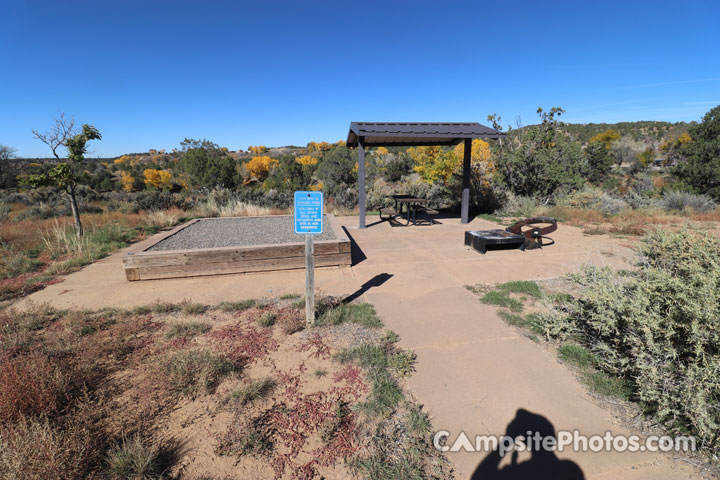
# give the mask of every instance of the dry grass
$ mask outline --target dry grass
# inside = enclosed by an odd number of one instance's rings
[[[560,206],[546,208],[541,214],[554,217],[567,224],[583,228],[586,234],[610,234],[639,236],[643,235],[653,226],[665,226],[669,228],[675,228],[679,227],[689,220],[700,222],[720,222],[720,209],[704,213],[694,212],[682,213],[673,213],[657,210],[625,210],[616,215],[606,216],[597,210]]]
[[[57,414],[67,399],[70,386],[70,380],[67,371],[52,361],[44,354],[37,352],[33,352],[28,355],[11,356],[7,353],[0,351],[0,391],[2,395],[0,399],[0,423],[6,423],[14,421],[25,416],[48,416]]]
[[[98,478],[91,475],[96,453],[94,446],[95,441],[90,431],[84,424],[74,421],[67,422],[61,427],[54,426],[46,419],[24,418],[11,426],[0,430],[0,477],[8,479],[43,480],[54,479]]]
[[[236,200],[232,200],[228,203],[224,205],[220,205],[212,198],[199,205],[191,211],[191,216],[202,217],[226,217],[249,216],[261,216],[286,214],[290,213],[289,209],[283,209],[263,207]]]
[[[19,222],[0,222],[0,238],[9,245],[18,250],[27,250],[39,247],[43,245],[42,235],[56,227],[56,225],[73,225],[72,217],[57,217],[49,219],[32,219]],[[117,212],[108,212],[110,213],[85,214],[81,216],[84,228],[90,230],[112,224],[132,228],[142,225],[142,217],[137,214],[128,214]]]
[[[176,225],[186,214],[184,211],[176,207],[168,209],[148,212],[141,214],[141,219],[144,224],[150,227],[164,228],[168,228]]]
[[[180,304],[172,308],[152,306],[137,310],[56,311],[41,305],[26,313],[0,312],[0,398],[0,478],[59,479],[83,478],[154,479],[180,477],[184,464],[196,462],[195,444],[169,449],[155,431],[177,431],[199,435],[203,445],[210,443],[215,452],[239,457],[245,455],[260,455],[248,461],[264,468],[262,477],[314,478],[333,471],[340,478],[349,478],[348,461],[359,453],[359,470],[372,470],[374,464],[385,464],[387,459],[368,455],[362,439],[372,437],[375,421],[360,419],[394,405],[404,410],[400,388],[395,379],[411,371],[412,358],[383,343],[352,357],[363,366],[333,364],[334,343],[325,343],[319,334],[309,339],[283,334],[282,322],[290,322],[293,331],[304,323],[302,312],[277,301],[268,301],[259,308],[243,303],[224,313],[214,305],[194,321],[180,324],[175,317]],[[425,434],[425,443],[402,444],[396,453],[410,449],[422,452],[408,479],[423,471],[429,443]],[[280,325],[258,328],[255,323],[268,312],[276,315]],[[206,432],[208,418],[221,419],[212,433]],[[196,413],[176,415],[179,403]],[[362,322],[373,326],[380,322]]]
[[[129,438],[123,438],[121,442],[114,446],[108,454],[108,461],[110,477],[116,479],[132,479],[153,480],[162,478],[162,468],[161,463],[156,452],[145,444],[137,434]]]
[[[709,212],[703,212],[691,213],[686,217],[691,220],[701,222],[720,222],[720,209],[716,209]]]

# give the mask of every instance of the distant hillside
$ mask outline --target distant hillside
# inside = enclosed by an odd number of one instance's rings
[[[690,123],[682,122],[675,123],[656,121],[640,121],[636,122],[623,122],[611,124],[606,123],[572,124],[566,124],[564,128],[567,131],[576,139],[582,142],[586,142],[595,135],[610,129],[617,131],[623,136],[628,136],[637,141],[641,141],[645,143],[657,143],[664,139],[672,137],[676,137],[688,130]]]

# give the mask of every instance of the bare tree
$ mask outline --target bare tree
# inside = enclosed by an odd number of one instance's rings
[[[0,162],[4,162],[12,159],[16,157],[15,156],[16,149],[13,148],[5,145],[0,144]]]
[[[16,166],[15,155],[16,149],[5,145],[0,144],[0,188],[11,188],[16,185],[16,181],[15,177],[16,173]]]
[[[56,159],[60,161],[60,157],[57,152],[58,148],[64,145],[67,140],[77,134],[75,127],[75,122],[74,117],[66,118],[64,113],[61,112],[55,121],[55,125],[49,130],[42,133],[36,130],[32,129],[33,137],[48,145]]]

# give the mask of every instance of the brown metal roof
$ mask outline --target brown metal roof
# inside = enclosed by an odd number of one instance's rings
[[[347,140],[347,147],[357,147],[359,137],[365,137],[364,143],[365,147],[386,146],[450,145],[458,144],[467,139],[486,139],[490,138],[495,139],[502,137],[504,133],[478,123],[410,123],[388,122],[352,122],[350,128]]]

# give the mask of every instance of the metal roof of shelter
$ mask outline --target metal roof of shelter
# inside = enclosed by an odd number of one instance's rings
[[[498,139],[507,134],[477,123],[441,123],[417,122],[413,123],[389,122],[352,122],[348,133],[347,142],[347,147],[358,147],[359,137],[364,137],[363,145],[367,147],[388,146],[417,146],[440,145],[456,145],[467,139]]]

